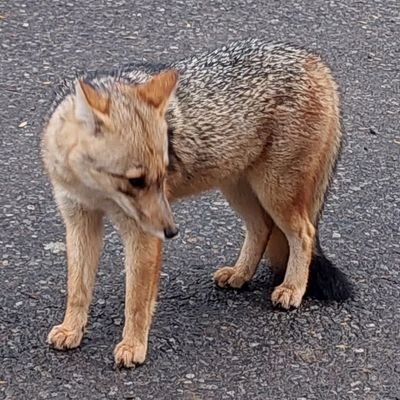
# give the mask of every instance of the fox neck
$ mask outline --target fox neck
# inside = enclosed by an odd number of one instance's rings
[[[42,139],[42,153],[45,166],[52,180],[53,180],[61,184],[66,183],[72,183],[76,179],[72,169],[69,164],[68,159],[69,154],[78,142],[78,134],[72,130],[69,135],[63,135],[63,129],[62,128],[64,121],[68,119],[73,111],[73,102],[72,97],[64,99],[64,102],[59,105],[57,114],[54,115],[50,120],[47,126]]]
[[[211,190],[219,186],[217,176],[209,173],[207,170],[207,162],[203,160],[199,162],[198,155],[200,153],[204,154],[208,144],[202,140],[202,136],[195,125],[193,125],[193,120],[189,119],[181,109],[179,95],[179,87],[175,95],[168,108],[166,115],[166,120],[168,128],[168,154],[169,162],[167,180],[167,184],[170,202],[182,198],[194,196],[206,191]]]

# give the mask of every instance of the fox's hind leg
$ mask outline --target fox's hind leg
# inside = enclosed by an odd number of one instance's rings
[[[268,263],[272,270],[274,275],[274,281],[279,281],[280,284],[283,280],[286,269],[289,256],[289,247],[287,239],[285,235],[278,227],[279,226],[274,225],[273,229],[268,242],[264,256],[268,261]]]
[[[309,267],[313,250],[315,233],[315,229],[308,214],[310,194],[310,190],[300,178],[301,186],[292,179],[286,179],[281,175],[278,181],[265,170],[261,168],[250,177],[253,189],[257,194],[260,202],[271,217],[276,225],[285,234],[289,247],[289,256],[283,282],[275,288],[272,294],[272,302],[286,309],[299,306],[306,290],[309,273]]]
[[[233,267],[223,267],[217,270],[214,275],[214,279],[217,285],[221,287],[228,286],[235,288],[240,288],[253,277],[264,252],[273,225],[271,219],[264,210],[256,196],[249,185],[243,178],[238,181],[227,185],[221,188],[222,192],[232,207],[244,221],[246,228],[246,235],[238,259]]]
[[[280,305],[286,309],[299,306],[306,291],[309,273],[309,266],[311,262],[315,230],[309,219],[295,213],[287,219],[286,216],[276,216],[277,224],[280,224],[281,228],[285,233],[287,237],[290,249],[290,253],[287,267],[284,279],[282,283],[274,289],[271,299],[275,305]]]

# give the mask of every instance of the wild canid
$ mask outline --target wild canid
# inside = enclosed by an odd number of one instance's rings
[[[155,306],[159,281],[162,240],[176,235],[177,231],[169,202],[212,189],[220,189],[233,208],[242,218],[246,227],[246,235],[236,265],[219,268],[213,277],[217,285],[239,288],[253,276],[264,252],[279,281],[272,293],[272,302],[286,309],[299,306],[306,291],[321,299],[343,300],[351,296],[351,287],[344,275],[325,258],[320,248],[317,235],[317,224],[341,145],[341,132],[338,89],[329,69],[318,56],[291,45],[248,39],[166,66],[131,65],[109,73],[98,72],[84,75],[62,85],[47,120],[42,141],[42,151],[45,167],[54,188],[54,196],[65,223],[68,265],[68,294],[64,321],[49,332],[48,343],[59,349],[75,348],[80,344],[86,323],[102,242],[102,217],[107,215],[119,231],[124,242],[126,277],[125,319],[122,341],[115,348],[115,360],[118,365],[128,367],[145,361],[148,335]]]

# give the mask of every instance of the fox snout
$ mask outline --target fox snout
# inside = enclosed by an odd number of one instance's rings
[[[142,218],[142,225],[145,231],[162,239],[171,239],[177,236],[179,231],[175,223],[173,214],[169,203],[164,193],[160,192],[153,196],[147,198],[141,205],[141,215],[145,218]]]
[[[175,226],[170,226],[172,227],[165,228],[164,231],[164,235],[166,239],[171,239],[178,235],[179,231],[179,229]]]
[[[164,216],[168,218],[161,218],[165,221],[162,222],[158,221],[149,221],[143,225],[144,230],[151,234],[156,236],[163,240],[166,239],[171,239],[177,236],[179,232],[178,228],[175,224],[171,213]]]
[[[179,232],[179,230],[175,223],[171,208],[167,200],[164,198],[160,205],[158,209],[160,213],[159,215],[162,228],[163,235],[165,239],[171,239],[177,236]]]

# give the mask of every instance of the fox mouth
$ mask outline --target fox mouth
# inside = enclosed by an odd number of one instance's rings
[[[151,235],[155,236],[164,241],[165,237],[164,230],[160,229],[158,229],[148,224],[142,223],[139,218],[138,212],[131,206],[127,204],[124,200],[123,202],[119,203],[119,205],[124,213],[129,217],[135,220],[142,230],[147,233]]]
[[[134,207],[132,205],[128,199],[124,196],[118,197],[117,203],[126,216],[135,220],[140,228],[145,232],[162,240],[163,242],[166,239],[171,239],[177,236],[179,232],[178,228],[174,225],[168,226],[167,228],[163,228],[157,227],[152,224],[142,221],[140,217],[142,213]]]
[[[158,229],[150,225],[146,224],[142,224],[141,227],[143,230],[145,232],[153,236],[155,236],[163,241],[165,241],[166,237],[163,229]]]
[[[178,236],[179,235],[179,231],[177,227],[162,229],[158,229],[153,227],[153,226],[147,224],[143,224],[145,225],[142,225],[142,229],[147,233],[151,235],[155,236],[164,241],[167,239],[172,239]]]

